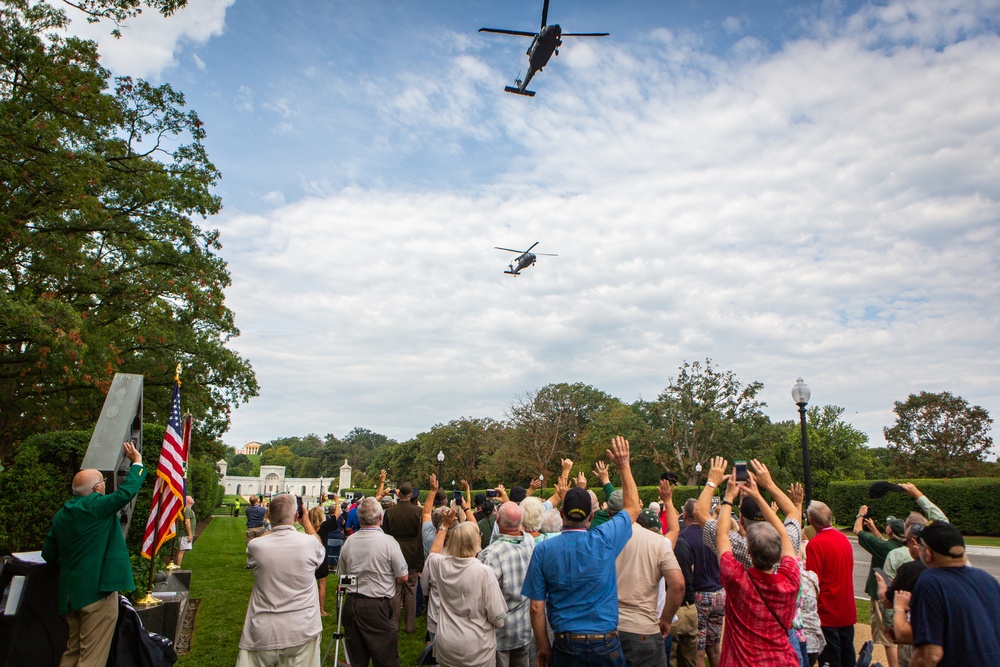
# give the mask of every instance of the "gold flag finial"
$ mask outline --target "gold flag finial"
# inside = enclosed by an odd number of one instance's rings
[[[178,363],[175,370],[175,381],[179,381],[181,373],[181,369],[182,369],[181,363]]]

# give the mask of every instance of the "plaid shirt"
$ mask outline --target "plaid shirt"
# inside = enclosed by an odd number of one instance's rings
[[[729,536],[733,554],[740,563],[746,567],[752,567],[752,562],[749,555],[745,537],[734,531],[730,531]],[[784,526],[791,542],[794,551],[797,555],[800,551],[802,531],[798,521],[793,518],[786,518]],[[716,519],[710,519],[702,527],[703,543],[716,553],[717,527]]]
[[[497,651],[508,651],[522,647],[532,640],[532,629],[530,621],[530,600],[520,593],[532,555],[534,547],[534,540],[530,535],[514,536],[499,534],[493,542],[478,554],[479,560],[492,569],[498,581],[509,611],[503,626],[496,629]]]

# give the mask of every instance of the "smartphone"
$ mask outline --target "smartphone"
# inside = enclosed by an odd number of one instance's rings
[[[463,491],[458,489],[454,490],[454,500],[457,501],[461,501],[463,498]]]
[[[498,497],[498,493],[496,489],[491,489],[487,490],[486,494],[488,498],[494,498]]]
[[[735,481],[740,484],[744,484],[748,482],[748,478],[747,461],[743,460],[737,460],[735,463]]]
[[[297,504],[297,511],[296,518],[303,516],[303,500],[301,496],[296,496]]]

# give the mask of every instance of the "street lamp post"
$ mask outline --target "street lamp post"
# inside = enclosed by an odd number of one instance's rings
[[[443,464],[445,457],[443,450],[439,450],[437,455],[438,467],[438,484],[439,488],[444,484],[443,479]]]
[[[698,484],[698,493],[700,497],[701,483],[701,478],[702,466],[700,462],[695,465],[695,470],[697,474]]]
[[[805,502],[806,508],[811,502],[812,498],[811,475],[811,466],[808,441],[806,418],[806,407],[811,396],[810,389],[805,383],[802,377],[798,377],[792,389],[793,400],[799,409],[801,430],[801,437],[803,461]]]

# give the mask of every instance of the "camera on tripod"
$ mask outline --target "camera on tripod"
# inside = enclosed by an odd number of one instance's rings
[[[349,575],[341,575],[339,582],[339,587],[344,588],[356,588],[358,583],[358,579],[357,575],[347,574]]]

